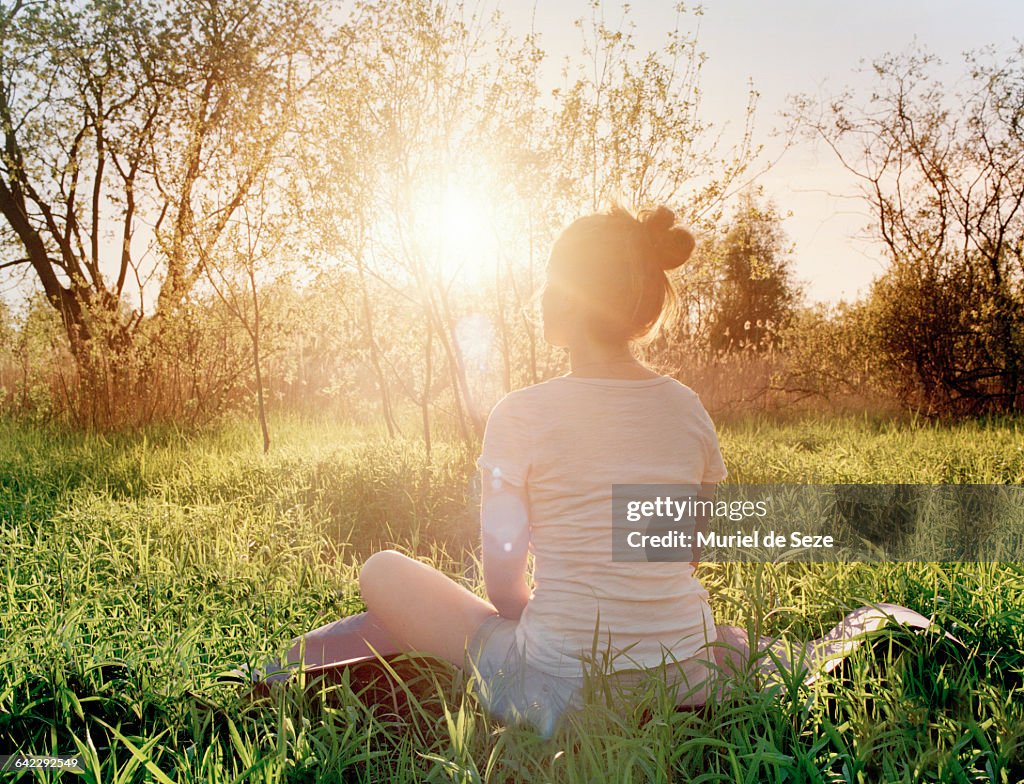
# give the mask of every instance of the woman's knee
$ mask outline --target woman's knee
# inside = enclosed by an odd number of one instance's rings
[[[364,563],[359,574],[360,593],[368,607],[375,603],[375,597],[379,596],[380,591],[390,585],[394,586],[398,578],[398,574],[409,558],[396,550],[383,550],[372,554]]]

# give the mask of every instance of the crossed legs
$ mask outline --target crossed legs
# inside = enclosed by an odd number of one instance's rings
[[[373,554],[365,563],[359,575],[360,590],[368,611],[321,626],[295,639],[285,659],[290,663],[304,662],[304,667],[312,667],[374,654],[388,655],[405,651],[415,651],[429,654],[461,666],[464,662],[466,647],[483,621],[498,613],[493,605],[472,593],[429,565],[391,549]],[[276,666],[267,666],[268,673]]]

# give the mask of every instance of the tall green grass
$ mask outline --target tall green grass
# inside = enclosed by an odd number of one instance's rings
[[[417,442],[395,441],[335,423],[287,420],[275,423],[276,448],[264,457],[250,427],[237,422],[192,435],[168,428],[101,437],[0,422],[0,640],[0,753],[80,754],[84,781],[770,781],[994,781],[1024,781],[1024,566],[1017,564],[701,564],[718,622],[801,640],[820,635],[854,607],[877,600],[904,604],[934,618],[963,641],[962,647],[936,634],[889,633],[857,651],[837,673],[806,687],[795,677],[765,690],[741,677],[728,697],[697,713],[671,710],[671,696],[655,683],[632,709],[596,702],[568,718],[553,741],[488,720],[460,672],[429,673],[439,681],[415,692],[406,716],[374,710],[343,684],[277,690],[266,702],[245,701],[220,673],[282,652],[294,635],[362,608],[355,579],[359,564],[378,546],[397,546],[427,559],[482,595],[474,553],[477,535],[474,449],[438,443],[429,457]],[[945,426],[850,419],[779,424],[751,421],[722,428],[721,439],[732,482],[1024,482],[1024,440],[1019,422],[1001,421]]]

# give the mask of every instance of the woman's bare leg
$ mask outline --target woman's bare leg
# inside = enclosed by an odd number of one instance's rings
[[[431,566],[391,549],[373,554],[365,563],[359,577],[363,600],[380,625],[404,650],[422,652],[442,658],[460,666],[464,664],[467,645],[483,621],[498,614],[493,605],[477,596]]]
[[[295,638],[292,646],[283,660],[270,660],[257,670],[259,679],[272,682],[286,679],[293,670],[301,666],[309,668],[375,655],[387,656],[399,653],[402,649],[379,623],[378,619],[371,613],[363,612],[331,622]]]
[[[401,648],[383,627],[373,613],[363,612],[321,626],[295,639],[294,644],[287,654],[287,661],[298,661],[303,654],[305,666],[318,666],[377,654],[386,656],[401,652]]]
[[[393,550],[378,552],[368,559],[360,573],[360,588],[368,611],[331,622],[295,638],[283,662],[276,660],[268,662],[260,668],[265,681],[284,680],[296,666],[314,667],[376,654],[386,656],[406,651],[419,651],[440,657],[459,665],[463,664],[466,645],[482,622],[498,612],[495,608],[428,565]]]

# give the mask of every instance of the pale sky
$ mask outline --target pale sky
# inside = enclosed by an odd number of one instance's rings
[[[869,62],[882,54],[906,50],[916,40],[945,61],[953,78],[963,73],[961,52],[991,44],[1004,54],[1015,48],[1014,36],[1024,41],[1024,3],[1019,0],[978,0],[966,4],[941,0],[861,0],[857,3],[735,0],[709,0],[699,21],[699,48],[708,55],[702,80],[707,118],[741,128],[750,79],[760,93],[755,138],[772,148],[769,132],[782,124],[778,114],[790,94],[805,93],[824,97],[838,93],[845,87],[869,89],[870,77],[857,72],[862,60]],[[832,301],[855,298],[886,265],[880,248],[866,238],[865,229],[870,219],[865,204],[856,198],[856,184],[824,147],[803,143],[787,152],[776,167],[760,181],[781,210],[794,213],[783,225],[795,246],[796,275],[806,282],[809,301]],[[586,0],[537,0],[535,11],[528,3],[498,2],[515,31],[529,30],[531,11],[542,48],[556,61],[579,48],[579,33],[572,25],[573,19],[590,14]],[[675,3],[662,0],[640,0],[631,5],[638,52],[662,47],[665,33],[675,25]],[[602,3],[607,23],[621,19],[621,3]],[[685,14],[681,27],[687,31],[696,18]]]

